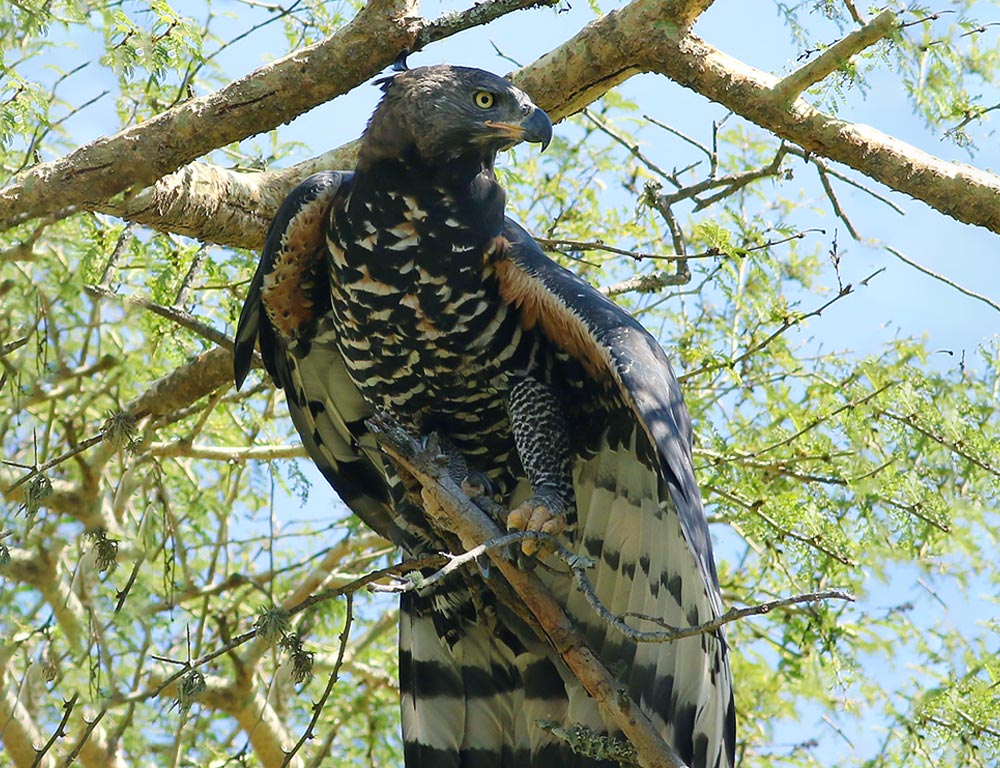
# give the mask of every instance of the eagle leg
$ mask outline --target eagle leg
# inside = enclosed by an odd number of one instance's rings
[[[532,531],[556,535],[564,532],[575,524],[576,510],[572,479],[572,461],[569,436],[565,417],[559,398],[549,386],[529,376],[518,381],[511,389],[507,405],[515,446],[532,488],[532,495],[507,516],[507,530]],[[522,543],[522,552],[528,556],[539,549],[539,541],[528,539]]]

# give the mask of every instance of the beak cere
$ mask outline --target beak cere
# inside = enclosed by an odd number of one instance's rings
[[[552,135],[552,124],[547,114],[536,106],[525,118],[518,123],[511,123],[495,121],[485,121],[484,124],[499,135],[512,140],[512,144],[522,141],[541,144],[543,152],[550,142]]]

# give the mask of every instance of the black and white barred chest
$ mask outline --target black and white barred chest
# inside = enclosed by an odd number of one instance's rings
[[[537,342],[522,333],[515,313],[501,300],[497,280],[489,263],[491,238],[478,221],[469,221],[459,200],[434,187],[408,193],[398,190],[366,195],[364,201],[349,198],[346,206],[334,211],[328,236],[333,314],[340,348],[350,375],[367,400],[420,433],[439,432],[450,439],[474,467],[501,481],[509,478],[513,445],[505,407],[512,377],[523,375],[536,365]]]

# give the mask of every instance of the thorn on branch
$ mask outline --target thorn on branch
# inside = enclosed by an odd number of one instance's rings
[[[74,694],[69,700],[64,702],[63,709],[63,715],[58,725],[53,733],[42,748],[37,751],[31,767],[34,768],[41,765],[45,756],[51,749],[57,740],[66,736],[66,726],[78,700],[78,694]]]

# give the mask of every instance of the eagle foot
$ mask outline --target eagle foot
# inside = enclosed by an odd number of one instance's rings
[[[569,526],[566,504],[559,494],[554,492],[548,493],[543,491],[532,496],[509,513],[507,520],[507,531],[532,531],[556,536],[566,531]],[[546,550],[545,542],[537,539],[525,539],[521,545],[521,552],[526,555],[534,555],[541,549]]]

